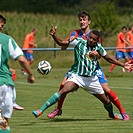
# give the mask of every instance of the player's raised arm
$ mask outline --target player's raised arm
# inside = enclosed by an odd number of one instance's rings
[[[63,40],[59,38],[56,34],[56,32],[57,26],[52,26],[50,30],[50,34],[53,38],[56,43],[60,46],[67,46],[68,45],[68,41],[67,40]]]

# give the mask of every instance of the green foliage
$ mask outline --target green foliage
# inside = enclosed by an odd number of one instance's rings
[[[103,47],[115,47],[116,45],[117,34],[120,32],[122,26],[124,25],[128,27],[132,25],[132,21],[133,17],[132,12],[124,12],[128,8],[116,8],[114,4],[106,0],[104,3],[93,1],[82,1],[79,6],[76,4],[69,6],[64,6],[62,2],[60,9],[58,8],[59,4],[62,0],[55,3],[54,0],[45,0],[47,1],[40,0],[38,1],[34,0],[20,1],[12,0],[4,1],[6,0],[1,0],[0,7],[0,13],[4,15],[7,19],[7,23],[4,28],[3,32],[12,36],[16,41],[21,48],[23,45],[23,41],[26,34],[30,32],[33,27],[38,28],[38,32],[35,37],[35,41],[38,45],[39,48],[47,48],[60,47],[55,44],[52,38],[49,34],[50,29],[52,24],[57,26],[57,34],[60,38],[65,39],[69,34],[72,30],[79,29],[79,25],[77,15],[82,9],[86,10],[90,13],[92,20],[90,27],[92,29],[98,29],[102,31],[103,39]],[[58,51],[59,52],[51,51],[34,51],[34,61],[31,67],[35,68],[37,63],[42,59],[46,59],[52,62],[53,66],[57,68],[60,67],[70,67],[73,62],[73,53],[69,51],[62,51],[64,52]],[[116,51],[108,51],[109,55],[114,56]],[[11,66],[16,68],[19,66],[14,65],[11,60]],[[102,60],[101,64],[106,65],[109,64]],[[97,4],[93,7],[94,2]],[[40,12],[41,9],[44,12]],[[10,10],[11,8],[11,12],[9,12]],[[56,53],[56,58],[55,56]],[[117,13],[116,10],[117,9]]]
[[[118,15],[114,4],[108,1],[103,1],[105,2],[102,2],[95,4],[94,9],[91,13],[92,19],[92,26],[96,28],[94,29],[100,29],[103,34],[103,36],[108,36],[113,34],[118,30],[117,28],[120,22],[118,18]]]

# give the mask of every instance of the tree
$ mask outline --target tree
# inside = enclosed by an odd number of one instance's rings
[[[93,11],[91,12],[92,20],[92,24],[93,28],[101,30],[103,34],[103,36],[108,36],[112,34],[113,32],[117,31],[117,28],[119,24],[119,20],[116,18],[118,18],[118,14],[115,7],[114,3],[113,3],[109,1],[103,1],[105,2],[96,3],[93,8]]]

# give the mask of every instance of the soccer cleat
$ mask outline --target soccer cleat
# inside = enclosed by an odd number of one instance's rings
[[[47,115],[48,118],[52,119],[56,116],[58,115],[58,116],[62,114],[62,110],[56,109],[55,110]]]
[[[42,113],[40,110],[34,110],[32,113],[36,118],[40,116]]]
[[[121,114],[123,118],[124,121],[126,121],[130,120],[130,118],[126,112],[125,112]]]
[[[123,116],[120,114],[116,114],[115,112],[113,117],[112,118],[109,114],[109,117],[115,120],[123,120]]]
[[[18,103],[13,103],[13,109],[16,110],[23,110],[25,109],[17,104]]]
[[[23,75],[27,75],[26,71],[25,71],[22,67],[21,72]]]
[[[27,73],[26,72],[22,72],[23,75],[27,75]]]

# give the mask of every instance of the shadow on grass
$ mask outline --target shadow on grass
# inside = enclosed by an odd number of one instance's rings
[[[113,119],[104,119],[90,118],[92,119],[88,118],[56,118],[52,119],[40,119],[43,120],[45,122],[72,122],[77,121],[75,122],[80,121],[82,122],[83,121],[100,121],[111,120]]]
[[[73,121],[77,122],[80,121],[78,122],[82,122],[87,121],[85,122],[90,121],[90,122],[99,121],[103,121],[114,120],[112,119],[104,119],[100,118],[102,119],[93,118],[89,119],[91,118],[56,118],[52,119],[35,119],[34,123],[33,121],[29,123],[24,123],[19,125],[22,126],[33,126],[37,124],[37,123],[41,124],[39,123],[44,123],[59,122],[75,122]]]

